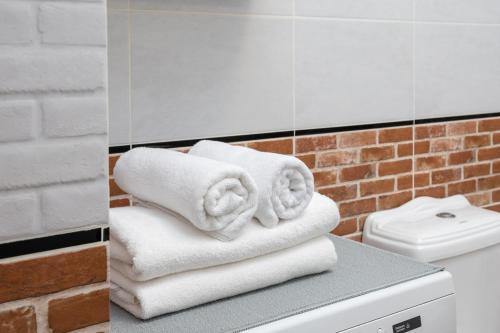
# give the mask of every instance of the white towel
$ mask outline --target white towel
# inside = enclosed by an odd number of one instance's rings
[[[291,248],[266,255],[234,263],[174,274],[144,282],[136,282],[128,279],[111,268],[111,300],[137,317],[146,319],[159,315],[184,309],[208,302],[251,291],[286,281],[301,276],[322,272],[333,268],[337,260],[337,256],[332,241],[327,237],[321,237]]]
[[[256,209],[257,201],[257,193],[255,183],[243,169],[237,166],[166,149],[136,148],[122,155],[114,168],[114,177],[116,182],[123,190],[140,199],[179,213],[199,229],[220,240],[227,241],[238,237],[245,224],[249,222]]]
[[[264,226],[273,227],[282,219],[291,219],[300,215],[310,202],[314,188],[314,182],[312,173],[303,162],[294,157],[285,155],[261,152],[246,147],[234,146],[220,142],[204,140],[199,142],[192,147],[189,154],[213,159],[238,165],[244,168],[256,182],[259,193],[258,206],[255,215]]]
[[[220,242],[205,235],[189,224],[183,222],[177,217],[152,208],[136,207],[123,207],[110,209],[111,251],[111,258],[114,268],[131,279],[142,281],[168,274],[239,261],[287,248],[328,233],[339,224],[339,213],[335,202],[323,195],[315,193],[310,205],[301,216],[293,220],[285,221],[274,228],[270,229],[264,227],[255,220],[245,226],[243,234],[232,242]]]

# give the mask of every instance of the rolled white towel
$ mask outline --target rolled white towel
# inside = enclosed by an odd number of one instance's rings
[[[262,224],[268,227],[274,227],[282,219],[292,219],[300,215],[309,204],[314,190],[314,182],[312,173],[303,162],[294,157],[280,154],[261,152],[246,147],[234,146],[221,142],[205,140],[199,142],[192,147],[189,154],[213,159],[238,165],[244,168],[256,182],[259,193],[258,206],[255,216]]]
[[[221,242],[206,236],[199,230],[177,216],[166,213],[157,209],[135,206],[110,209],[110,229],[111,233],[110,250],[110,255],[113,268],[132,280],[142,281],[169,274],[229,263],[243,260],[291,247],[328,233],[334,229],[339,223],[339,213],[335,202],[323,195],[315,193],[310,205],[306,209],[302,215],[293,220],[284,221],[274,228],[270,229],[264,227],[254,219],[245,227],[240,237],[230,242]]]
[[[231,240],[239,236],[243,228],[251,219],[256,209],[257,203],[257,192],[255,183],[247,173],[241,167],[167,149],[137,148],[122,155],[116,165],[113,172],[116,183],[125,191],[141,200],[155,204],[161,207],[178,213],[187,219],[195,226],[215,238],[225,241]]]
[[[212,301],[259,289],[295,278],[328,270],[334,267],[337,260],[335,248],[329,237],[323,236],[291,248],[243,261],[169,275],[148,281],[140,282],[130,280],[112,268],[111,273],[111,300],[138,318],[146,319],[163,314],[177,311]]]

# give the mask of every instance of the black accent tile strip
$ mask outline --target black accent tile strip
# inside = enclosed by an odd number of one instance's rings
[[[496,117],[500,117],[500,112],[495,112],[497,113],[488,113],[478,114],[468,115],[456,116],[440,117],[436,118],[418,119],[414,122],[418,125],[421,124],[433,123],[449,121],[453,121],[468,120],[485,118]]]
[[[228,142],[250,141],[276,138],[294,136],[300,136],[352,131],[383,128],[405,126],[409,126],[415,124],[424,124],[441,122],[477,119],[495,117],[500,117],[500,112],[494,113],[473,114],[469,115],[430,118],[392,122],[376,123],[356,125],[309,129],[305,129],[293,131],[288,131],[264,133],[244,135],[206,138],[187,140],[173,141],[153,143],[132,144],[132,148],[141,147],[170,148],[176,148],[193,146],[198,141],[206,139]],[[109,147],[109,154],[123,153],[131,149],[130,145],[123,145]]]
[[[115,154],[124,153],[131,149],[129,145],[122,145],[120,146],[113,146],[109,147],[109,154]]]
[[[0,259],[2,259],[52,250],[81,245],[98,242],[102,242],[102,228],[93,228],[95,229],[85,230],[36,238],[23,240],[0,244]]]
[[[232,136],[216,137],[174,141],[151,143],[133,144],[132,148],[140,147],[161,148],[173,148],[188,147],[192,146],[201,140],[214,140],[224,142],[229,142],[252,141],[257,140],[277,138],[286,137],[290,137],[294,135],[294,131],[282,131],[280,132],[274,132],[254,134]],[[121,153],[125,152],[131,149],[129,145],[123,145],[121,146],[114,146],[109,148],[109,154]]]
[[[409,126],[413,125],[413,121],[409,120],[407,121],[390,122],[382,123],[377,123],[357,125],[342,126],[325,128],[310,129],[298,130],[295,132],[296,136],[302,136],[319,134],[323,134],[341,132],[353,131],[374,129],[403,126]]]
[[[105,241],[109,241],[110,235],[110,231],[109,227],[107,227],[103,229],[103,239],[101,240]]]

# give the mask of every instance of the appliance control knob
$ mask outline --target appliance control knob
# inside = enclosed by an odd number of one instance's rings
[[[435,215],[438,217],[441,218],[454,218],[457,216],[452,213],[448,212],[441,212]]]

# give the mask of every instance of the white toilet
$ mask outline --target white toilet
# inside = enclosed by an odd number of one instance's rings
[[[500,333],[500,213],[490,211],[472,206],[464,196],[457,195],[443,199],[424,197],[417,198],[398,208],[374,213],[367,218],[362,242],[384,249],[412,257],[420,261],[432,263],[443,267],[453,275],[456,291],[457,313],[457,333]]]

